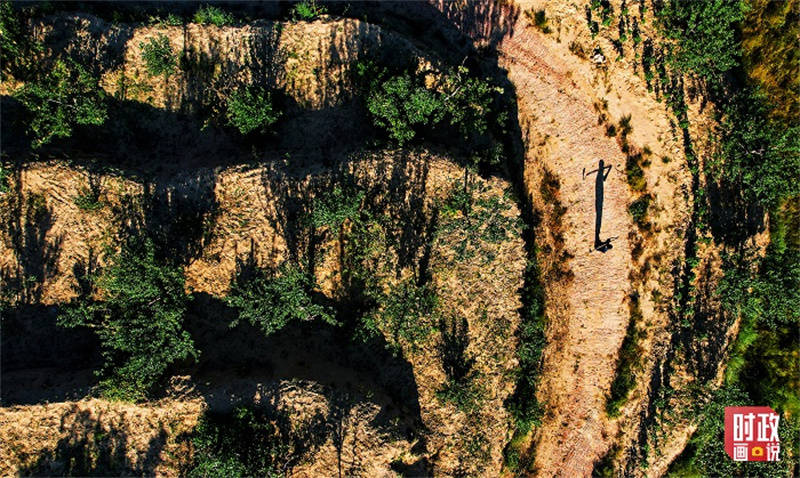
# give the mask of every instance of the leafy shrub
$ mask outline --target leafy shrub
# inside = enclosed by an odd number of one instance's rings
[[[175,14],[171,13],[169,13],[166,18],[165,23],[170,26],[181,26],[183,23],[183,19],[179,16]]]
[[[192,440],[194,461],[188,475],[192,477],[217,477],[222,476],[234,478],[251,476],[270,477],[280,477],[291,471],[291,467],[302,459],[310,448],[317,446],[327,438],[321,418],[317,415],[300,424],[293,424],[284,412],[254,407],[238,407],[228,414],[206,413],[199,422],[193,434]]]
[[[204,25],[212,24],[219,27],[232,24],[235,20],[233,15],[215,6],[203,5],[194,13],[193,22]]]
[[[100,374],[105,377],[100,384],[101,391],[107,397],[125,400],[137,400],[145,398],[172,363],[198,356],[191,338],[183,328],[183,320],[189,298],[184,291],[184,279],[181,269],[159,265],[156,261],[152,241],[132,240],[117,254],[112,257],[97,279],[98,301],[83,297],[65,307],[58,319],[60,325],[67,327],[85,326],[94,329],[101,342],[104,363]]]
[[[107,118],[106,94],[99,87],[97,78],[92,76],[78,64],[70,60],[57,60],[50,71],[37,80],[27,83],[15,92],[14,96],[27,110],[30,116],[28,131],[32,139],[32,147],[38,148],[57,137],[66,138],[71,136],[75,125],[102,125]]]
[[[459,142],[453,141],[453,145],[467,151],[475,165],[482,163],[489,166],[499,164],[503,155],[502,143],[495,137],[501,135],[508,115],[504,110],[493,106],[503,89],[492,84],[490,80],[476,78],[463,66],[444,73],[432,84],[422,76],[403,73],[386,78],[386,71],[378,69],[373,65],[361,63],[356,66],[357,75],[368,84],[366,105],[375,126],[383,130],[402,146],[421,135],[438,138],[460,136]],[[434,135],[435,130],[444,134]]]
[[[738,65],[741,52],[740,45],[736,38],[737,24],[743,20],[743,5],[739,0],[669,0],[658,13],[659,22],[666,37],[675,41],[677,47],[669,56],[672,66],[683,72],[692,73],[711,80],[716,80],[724,73]]]
[[[277,111],[273,105],[271,92],[261,87],[250,86],[238,89],[232,93],[227,102],[227,118],[230,125],[238,129],[242,135],[246,135],[254,132],[261,133],[267,133],[280,117],[282,112]]]
[[[526,17],[541,31],[545,34],[549,34],[552,30],[549,26],[548,21],[546,17],[546,13],[544,9],[534,10],[529,10],[525,12]]]
[[[364,195],[363,191],[344,188],[339,185],[337,185],[314,198],[313,205],[313,209],[310,218],[311,225],[317,228],[326,227],[332,230],[340,228],[345,221],[354,219],[359,213]]]
[[[0,193],[7,193],[9,190],[9,185],[8,181],[11,174],[11,170],[7,165],[0,163]]]
[[[33,47],[37,47],[32,42],[30,36],[26,34],[22,17],[18,8],[9,1],[3,0],[0,4],[0,65],[4,80],[6,72],[19,75],[21,69],[26,69],[33,60],[30,53]]]
[[[292,321],[300,321],[321,320],[332,325],[337,324],[329,308],[315,303],[311,295],[313,284],[308,275],[299,268],[285,263],[275,271],[241,269],[234,280],[230,293],[226,299],[227,304],[239,310],[239,317],[230,326],[236,326],[239,320],[245,320],[254,326],[260,328],[266,336],[280,330]]]
[[[367,108],[372,115],[376,125],[386,130],[391,138],[395,139],[401,145],[413,139],[417,133],[416,129],[423,127],[428,127],[441,119],[441,102],[435,93],[427,89],[408,74],[393,77],[375,86],[369,94],[367,101]]]
[[[322,5],[318,4],[316,0],[304,0],[294,5],[293,16],[296,19],[300,19],[306,21],[311,21],[326,13],[327,9]]]
[[[445,75],[441,85],[442,93],[441,103],[445,117],[450,125],[458,130],[464,140],[476,145],[480,142],[479,138],[487,133],[491,121],[495,115],[492,106],[496,96],[503,93],[503,89],[494,85],[487,79],[480,79],[470,75],[468,69],[462,66],[457,68]],[[501,124],[505,119],[505,113],[503,112],[493,119]]]
[[[632,191],[638,192],[642,192],[646,190],[647,185],[643,170],[640,163],[641,157],[640,155],[628,155],[626,162],[626,177],[628,184]]]
[[[78,206],[79,209],[86,211],[94,211],[102,208],[104,204],[99,197],[99,191],[89,187],[82,189],[73,199],[74,203]]]
[[[152,76],[162,75],[166,77],[173,73],[177,65],[177,57],[174,52],[168,37],[163,34],[159,34],[155,37],[149,38],[147,42],[141,42],[140,47],[142,51],[141,55],[148,73]]]
[[[647,220],[647,216],[650,203],[652,199],[652,195],[645,194],[634,201],[630,204],[628,210],[637,226],[641,228],[647,228],[649,224]]]

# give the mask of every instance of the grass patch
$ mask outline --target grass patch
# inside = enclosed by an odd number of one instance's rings
[[[91,187],[84,187],[73,199],[73,201],[80,210],[87,211],[93,211],[101,209],[104,205],[104,202],[100,200],[100,192],[98,189]]]

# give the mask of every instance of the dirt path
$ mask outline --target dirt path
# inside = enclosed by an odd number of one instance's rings
[[[629,192],[625,177],[625,158],[615,140],[606,136],[591,102],[594,95],[584,80],[591,75],[591,65],[576,66],[574,61],[568,65],[557,53],[550,51],[534,32],[522,26],[500,46],[501,62],[516,88],[520,123],[528,132],[525,171],[527,188],[534,195],[538,195],[540,170],[545,166],[559,177],[561,201],[567,210],[563,219],[565,250],[575,257],[567,264],[574,274],[574,281],[559,294],[566,306],[556,312],[549,306],[548,315],[553,323],[552,330],[565,331],[557,337],[549,337],[549,345],[545,352],[540,395],[548,410],[538,431],[535,455],[538,476],[547,477],[555,476],[574,477],[590,475],[594,461],[606,451],[609,439],[616,435],[604,414],[605,395],[614,376],[617,352],[624,336],[629,316],[625,298],[629,293],[630,249],[628,234],[632,226],[627,210]],[[608,252],[593,251],[595,227],[595,175],[583,177],[583,172],[597,168],[599,159],[612,167],[604,186],[601,240],[616,236]],[[547,142],[546,150],[532,146],[531,132],[535,132],[537,142]]]

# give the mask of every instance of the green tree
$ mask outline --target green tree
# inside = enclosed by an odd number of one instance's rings
[[[442,101],[443,109],[451,126],[457,129],[465,140],[474,140],[478,136],[485,135],[488,131],[493,114],[492,105],[496,96],[503,93],[503,89],[492,85],[489,80],[482,80],[470,75],[468,69],[462,66],[457,68],[444,76],[442,88]]]
[[[231,94],[227,103],[227,118],[230,125],[236,128],[244,135],[256,132],[264,134],[268,132],[281,116],[281,112],[277,111],[273,105],[271,92],[261,87],[249,86],[238,89]]]
[[[56,137],[66,138],[71,136],[75,125],[102,125],[107,118],[106,96],[98,84],[98,80],[72,60],[57,60],[50,71],[37,80],[26,84],[14,93],[14,97],[27,109],[30,116],[28,131],[32,139],[32,147],[37,148],[51,141]]]
[[[127,400],[139,400],[145,398],[172,363],[198,356],[189,333],[183,329],[184,316],[189,298],[184,290],[184,276],[179,268],[165,266],[156,262],[152,241],[147,240],[131,240],[120,252],[112,257],[97,279],[98,301],[84,297],[66,306],[58,319],[59,324],[66,327],[90,327],[100,339],[104,364],[99,374],[104,377],[100,384],[101,390],[106,397]]]
[[[152,76],[162,75],[166,77],[173,73],[177,65],[177,57],[174,52],[168,37],[160,33],[155,37],[149,38],[147,42],[141,42],[140,47],[142,51],[141,55],[148,73]]]
[[[30,38],[26,33],[23,20],[18,9],[14,7],[10,1],[0,1],[0,66],[4,78],[6,73],[18,74],[18,70],[28,66],[32,59],[30,54],[33,44]]]
[[[659,20],[666,37],[674,41],[675,48],[670,58],[672,66],[685,73],[692,73],[710,80],[716,80],[724,73],[737,66],[741,56],[741,48],[736,36],[738,23],[744,18],[744,8],[741,0],[669,0],[658,13]]]
[[[387,131],[390,137],[402,145],[410,141],[416,136],[418,128],[428,128],[440,120],[442,113],[441,109],[442,105],[441,100],[437,94],[427,89],[409,74],[392,77],[384,81],[375,82],[367,98],[367,108],[372,115],[375,125]]]
[[[238,309],[239,316],[230,326],[236,326],[240,320],[245,320],[262,330],[265,335],[269,335],[280,330],[292,321],[300,321],[321,320],[332,325],[337,325],[330,309],[314,302],[311,293],[314,285],[308,275],[298,267],[285,263],[276,270],[251,270],[245,267],[238,272],[226,301],[232,307]]]

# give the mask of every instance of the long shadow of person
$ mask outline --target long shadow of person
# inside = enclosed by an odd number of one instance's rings
[[[612,166],[606,166],[602,158],[598,164],[598,168],[588,172],[584,172],[584,178],[593,173],[597,173],[595,185],[595,209],[596,215],[595,222],[594,249],[601,252],[605,252],[612,248],[611,242],[612,238],[602,241],[600,239],[600,235],[602,220],[602,216],[604,197],[604,182],[610,173]]]

